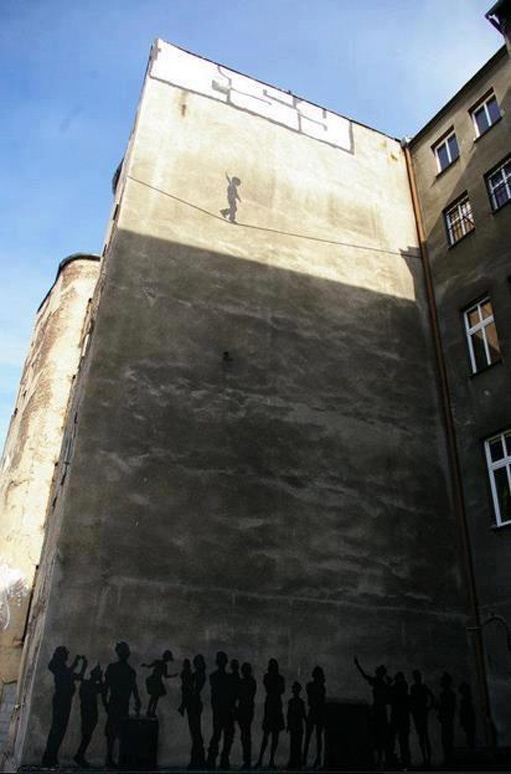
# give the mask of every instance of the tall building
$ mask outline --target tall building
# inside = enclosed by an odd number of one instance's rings
[[[74,682],[94,693],[90,670],[98,661],[106,671],[108,716],[101,710],[86,756],[99,764],[121,729],[126,700],[150,710],[157,702],[159,765],[183,767],[198,752],[197,714],[179,715],[181,663],[201,653],[211,674],[218,651],[252,666],[257,685],[251,763],[255,762],[263,733],[280,729],[281,682],[274,673],[263,683],[269,659],[277,660],[288,700],[293,681],[308,682],[315,665],[323,668],[331,706],[361,708],[370,690],[353,661],[356,655],[367,672],[384,663],[392,674],[419,668],[435,690],[444,671],[471,683],[477,706],[479,744],[508,741],[502,631],[506,618],[505,562],[509,500],[499,470],[510,476],[505,437],[511,422],[505,400],[506,309],[510,219],[501,210],[510,198],[509,55],[504,47],[409,144],[159,40],[153,45],[134,127],[122,164],[114,176],[114,202],[100,265],[94,256],[81,256],[64,266],[38,317],[34,344],[50,359],[68,329],[69,367],[62,380],[49,374],[48,395],[61,388],[52,408],[19,404],[6,445],[2,499],[11,516],[0,525],[6,583],[0,667],[5,675],[1,712],[7,767],[83,758],[83,696],[73,695]],[[202,687],[202,730],[207,748],[215,729],[231,734],[218,708],[218,679]],[[21,396],[36,396],[46,360],[28,355]],[[58,326],[61,295],[72,307],[73,323]],[[489,17],[504,30],[508,3],[497,3]],[[76,299],[60,289],[70,270],[77,271]],[[16,482],[24,478],[38,495],[29,506]],[[487,570],[490,552],[498,555],[499,575],[492,581]],[[209,747],[210,763],[228,764],[226,749],[217,758],[214,738]],[[245,760],[237,737],[229,761],[235,766]],[[289,745],[281,739],[275,762],[286,763]],[[438,758],[441,729],[430,725]],[[44,450],[44,459],[31,458],[35,444]],[[503,458],[494,458],[498,439]]]

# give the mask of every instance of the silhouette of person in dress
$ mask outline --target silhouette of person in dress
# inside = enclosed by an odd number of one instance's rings
[[[180,674],[181,686],[181,702],[178,711],[181,715],[184,715],[189,702],[189,698],[193,689],[193,676],[190,659],[186,658],[183,661],[183,666]]]
[[[193,661],[194,671],[192,672],[191,683],[186,693],[186,698],[183,699],[187,716],[192,745],[191,750],[190,762],[188,768],[190,770],[205,769],[205,758],[204,743],[201,726],[201,717],[203,709],[203,704],[201,698],[201,693],[206,681],[206,664],[203,656],[199,654],[194,657]]]
[[[475,741],[476,719],[474,707],[472,701],[471,689],[468,683],[464,682],[459,685],[458,691],[461,697],[459,709],[459,714],[460,724],[465,734],[468,748],[472,751],[475,747]]]
[[[213,731],[208,750],[207,766],[215,769],[220,740],[223,734],[223,746],[220,761],[220,765],[222,769],[230,768],[229,758],[234,736],[234,722],[236,698],[232,674],[228,674],[226,670],[228,659],[224,651],[219,651],[216,656],[217,670],[210,675],[211,695],[211,702],[213,717]]]
[[[81,741],[74,760],[80,767],[88,768],[89,764],[85,758],[85,754],[97,724],[99,715],[98,710],[98,696],[102,694],[103,690],[103,674],[99,662],[90,672],[88,679],[82,679],[79,692],[81,715]]]
[[[435,705],[435,697],[429,688],[423,683],[421,674],[419,670],[414,670],[412,674],[414,681],[410,689],[410,708],[416,731],[423,759],[423,764],[429,766],[431,762],[431,745],[428,727],[428,715],[430,711]]]
[[[263,721],[263,736],[258,760],[256,764],[256,768],[261,768],[270,735],[271,735],[271,744],[270,751],[269,768],[275,768],[275,756],[278,745],[279,737],[280,732],[285,728],[283,713],[282,696],[285,690],[285,682],[284,677],[280,674],[278,662],[273,658],[268,661],[268,668],[263,680],[266,692]]]
[[[441,735],[444,758],[445,762],[450,762],[453,756],[454,740],[454,723],[456,707],[456,695],[452,689],[452,676],[445,672],[440,681],[442,689],[439,696],[438,709],[438,716],[441,726]]]
[[[391,700],[391,711],[390,728],[391,734],[390,749],[394,752],[395,739],[397,738],[399,746],[401,764],[406,768],[410,766],[410,748],[409,744],[410,726],[410,713],[408,685],[402,672],[398,672],[395,676],[394,681],[390,690]]]
[[[52,721],[42,762],[43,767],[58,767],[58,754],[67,729],[71,710],[76,681],[82,680],[87,664],[85,657],[77,655],[71,665],[67,665],[69,652],[65,646],[57,646],[47,668],[52,672],[54,677],[55,691],[52,702]],[[75,672],[80,660],[82,664],[79,672]]]
[[[178,674],[168,674],[167,668],[167,664],[173,660],[173,656],[171,650],[165,650],[161,659],[156,659],[150,664],[142,664],[143,667],[153,669],[152,674],[146,680],[146,686],[150,699],[146,713],[147,717],[155,717],[158,703],[161,697],[166,695],[167,691],[163,683],[163,679],[173,678]]]
[[[237,177],[230,178],[226,173],[228,184],[227,192],[228,208],[220,210],[221,214],[225,218],[229,217],[229,219],[232,223],[236,223],[237,201],[241,202],[241,199],[238,193],[238,186],[241,185],[241,180]]]
[[[375,676],[368,675],[362,668],[356,656],[354,661],[357,668],[364,679],[371,685],[373,693],[372,718],[373,730],[374,747],[376,751],[377,763],[380,767],[383,763],[383,759],[384,753],[386,762],[390,764],[392,757],[392,753],[390,749],[390,741],[389,726],[387,714],[387,706],[390,702],[390,687],[387,678],[387,670],[384,665],[380,665],[375,671]]]
[[[288,701],[287,718],[287,724],[286,729],[290,736],[290,754],[287,766],[287,770],[299,770],[302,766],[302,748],[304,732],[304,728],[307,718],[304,701],[301,699],[300,695],[302,688],[301,684],[295,681],[292,686],[292,698]]]
[[[308,704],[308,711],[306,727],[306,735],[303,756],[303,766],[307,766],[307,759],[310,742],[314,729],[316,732],[316,757],[313,765],[315,769],[321,766],[323,742],[324,720],[326,695],[324,670],[319,666],[315,666],[312,673],[312,681],[308,682],[306,688]]]
[[[252,667],[248,662],[244,662],[241,667],[241,677],[238,683],[237,692],[237,696],[236,719],[240,729],[241,740],[243,756],[243,769],[250,769],[252,752],[251,726],[253,721],[254,713],[254,702],[257,689],[257,685],[252,673]]]
[[[119,642],[115,647],[118,661],[108,665],[105,674],[104,685],[102,697],[107,716],[107,721],[105,727],[105,733],[107,740],[106,768],[117,768],[112,755],[115,742],[121,735],[123,724],[129,717],[130,702],[132,695],[135,703],[135,711],[138,717],[141,707],[141,703],[136,680],[136,671],[127,663],[130,656],[130,650],[127,642]]]

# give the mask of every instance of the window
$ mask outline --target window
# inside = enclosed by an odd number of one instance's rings
[[[456,203],[448,208],[444,213],[449,242],[452,246],[463,237],[474,229],[474,224],[470,202],[467,194],[464,194]]]
[[[511,430],[507,430],[485,441],[485,452],[497,526],[511,523]]]
[[[472,371],[475,374],[490,365],[500,360],[501,356],[492,307],[490,299],[486,297],[465,311],[464,318],[466,335]]]
[[[491,205],[494,211],[498,210],[504,205],[511,200],[511,158],[509,158],[492,172],[487,175],[486,179]]]
[[[476,138],[481,136],[483,134],[494,124],[500,119],[500,110],[495,96],[492,92],[481,105],[481,103],[471,111],[471,114],[476,134]]]
[[[441,172],[456,160],[459,156],[459,149],[455,133],[453,132],[440,143],[433,148],[436,157],[438,170],[439,174]]]

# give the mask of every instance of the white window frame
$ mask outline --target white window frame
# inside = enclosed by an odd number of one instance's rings
[[[500,118],[500,108],[493,90],[485,99],[470,110],[475,132],[476,138],[480,137],[488,131]],[[482,132],[480,130],[476,118],[476,113],[480,112],[483,108],[488,124],[488,128]],[[499,110],[499,118],[492,120],[488,107],[488,103],[492,100],[496,100],[495,101]]]
[[[444,215],[447,231],[449,244],[452,245],[456,244],[467,234],[474,230],[475,227],[472,210],[468,194],[466,194],[454,203],[444,211]],[[459,223],[462,235],[454,239],[454,232]],[[469,213],[466,210],[466,205],[468,205]]]
[[[506,166],[511,167],[511,157],[507,157],[496,169],[486,175],[486,179],[488,191],[492,208],[493,211],[497,211],[507,204],[511,201],[511,168],[508,173],[504,171]],[[504,187],[508,198],[503,204],[497,204],[497,200],[494,192],[500,187]],[[503,186],[498,184],[493,185],[492,177],[500,173],[502,174]]]
[[[439,142],[434,146],[434,150],[437,166],[438,173],[442,172],[458,159],[460,154],[459,147],[455,131],[453,130]],[[442,167],[440,162],[439,151],[445,144],[447,159],[448,157],[448,163],[446,166]],[[456,141],[456,145],[458,150],[458,154],[453,160],[450,148],[449,141],[453,136]]]
[[[508,485],[511,492],[511,454],[507,454],[504,436],[511,436],[511,429],[497,434],[484,441],[487,466],[496,520],[496,524],[498,527],[511,524],[511,520],[503,521],[501,516],[496,483],[494,473],[498,469],[506,468]],[[498,439],[500,439],[502,445],[503,457],[497,461],[493,461],[491,457],[490,445]]]
[[[464,318],[466,337],[470,358],[472,373],[475,374],[483,369],[478,369],[473,346],[473,338],[480,330],[482,333],[482,338],[486,359],[486,367],[491,365],[497,361],[492,360],[486,333],[486,327],[491,324],[495,324],[495,320],[490,297],[488,296],[469,307],[464,313]],[[483,317],[482,310],[482,306],[487,303],[491,304],[492,314],[487,317]],[[477,310],[479,321],[474,325],[470,325],[469,315]]]

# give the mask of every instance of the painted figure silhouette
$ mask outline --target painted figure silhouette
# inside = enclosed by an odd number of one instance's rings
[[[150,664],[142,664],[143,667],[153,669],[152,673],[146,680],[146,687],[150,698],[146,715],[149,717],[155,717],[158,703],[161,697],[166,695],[167,691],[162,680],[178,676],[175,674],[168,674],[167,667],[168,662],[173,661],[173,656],[171,650],[165,650],[161,659],[156,659]]]
[[[90,672],[89,679],[83,679],[80,686],[79,692],[81,715],[81,741],[74,760],[78,765],[84,768],[88,768],[89,764],[85,758],[85,754],[98,721],[98,696],[102,694],[103,690],[103,674],[100,665],[98,663]]]
[[[287,770],[299,770],[302,766],[302,749],[304,730],[304,726],[307,719],[304,701],[300,697],[302,687],[300,683],[294,682],[292,686],[292,698],[288,701],[287,720],[287,724],[286,729],[290,736],[290,751],[289,760],[287,766]]]
[[[215,769],[220,740],[223,735],[223,746],[220,761],[221,768],[225,769],[230,767],[229,757],[234,735],[234,721],[236,697],[232,675],[225,672],[228,661],[227,655],[222,650],[216,654],[217,670],[210,675],[211,695],[211,704],[213,716],[213,733],[208,750],[207,766]]]
[[[465,733],[468,748],[472,750],[475,748],[475,739],[476,719],[475,712],[472,701],[471,689],[468,683],[464,682],[459,685],[458,691],[461,697],[459,709],[459,715],[460,725]]]
[[[423,764],[427,766],[431,764],[431,744],[429,736],[428,723],[428,714],[435,704],[435,699],[433,694],[429,688],[422,682],[422,676],[419,670],[414,670],[412,675],[414,682],[410,689],[410,708],[416,731],[423,759]]]
[[[279,672],[279,667],[278,662],[274,659],[270,659],[268,663],[267,673],[265,675],[263,681],[266,691],[266,695],[262,728],[263,728],[263,737],[258,760],[256,764],[256,768],[261,768],[264,755],[271,735],[271,741],[269,765],[270,768],[275,768],[275,756],[278,745],[279,737],[280,732],[285,728],[282,703],[282,696],[285,690],[285,681],[283,676]]]
[[[229,217],[229,219],[232,223],[236,223],[237,201],[241,202],[241,199],[238,193],[238,186],[241,185],[241,181],[238,177],[234,177],[231,179],[226,173],[226,177],[228,182],[227,195],[228,207],[224,209],[220,210],[221,214],[225,218]]]
[[[395,676],[393,684],[390,691],[391,699],[391,716],[390,723],[391,737],[390,748],[394,753],[394,748],[396,737],[399,745],[400,759],[403,767],[408,768],[410,764],[410,748],[409,744],[410,726],[410,713],[408,685],[402,672],[398,672]]]
[[[240,729],[241,740],[243,756],[243,769],[251,769],[252,746],[251,730],[254,714],[254,701],[257,689],[256,682],[252,675],[252,668],[250,664],[246,662],[241,665],[241,678],[238,683],[237,698],[236,719]]]
[[[442,689],[439,697],[438,708],[438,716],[441,726],[441,736],[445,762],[450,762],[452,758],[454,743],[454,722],[456,707],[456,695],[452,689],[452,678],[448,673],[444,673],[441,679],[441,685]]]
[[[193,676],[190,659],[187,658],[183,660],[183,666],[180,674],[181,686],[181,702],[178,711],[181,715],[184,715],[193,689]]]
[[[386,678],[387,670],[385,666],[381,665],[376,669],[374,677],[366,673],[362,668],[357,658],[355,658],[355,664],[364,679],[371,685],[373,693],[372,718],[374,746],[376,753],[377,763],[380,767],[383,763],[383,759],[384,753],[386,762],[390,763],[392,756],[389,743],[390,739],[388,718],[387,715],[387,705],[390,701],[390,689],[388,681]]]
[[[203,704],[201,698],[201,693],[206,681],[206,664],[203,656],[199,654],[194,657],[193,662],[194,670],[192,674],[192,678],[190,688],[186,691],[185,708],[187,715],[190,734],[192,743],[190,761],[188,768],[190,770],[200,770],[205,768],[205,758],[204,743],[201,726],[201,717],[203,709]]]
[[[115,742],[120,737],[124,721],[129,717],[130,702],[132,695],[135,703],[135,711],[138,716],[140,712],[141,703],[136,680],[136,671],[127,663],[131,653],[128,644],[120,641],[115,647],[118,661],[109,665],[106,669],[102,699],[107,715],[107,720],[105,728],[105,733],[107,740],[107,747],[106,766],[111,769],[116,767],[113,757],[113,750]]]
[[[85,656],[76,656],[71,665],[67,665],[69,651],[63,646],[59,646],[55,650],[47,668],[54,674],[55,691],[52,703],[52,721],[44,754],[42,760],[42,765],[46,767],[58,767],[58,754],[67,729],[72,705],[72,701],[75,690],[75,681],[82,680],[87,664]],[[81,659],[82,664],[80,672],[75,671]]]
[[[313,767],[317,768],[321,766],[323,742],[325,702],[326,698],[325,677],[323,670],[320,666],[316,666],[313,670],[312,675],[312,681],[308,683],[306,687],[308,704],[308,711],[306,727],[306,736],[303,757],[303,765],[306,766],[309,746],[312,735],[315,729],[316,735],[316,755]]]

